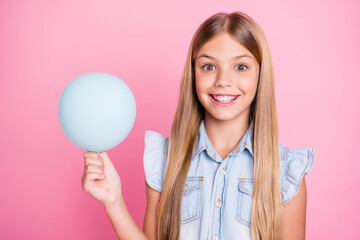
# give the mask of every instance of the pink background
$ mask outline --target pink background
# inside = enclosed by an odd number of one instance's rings
[[[124,196],[128,209],[141,229],[146,205],[144,172],[142,159],[144,147],[144,130],[152,130],[168,135],[177,103],[179,83],[190,41],[199,24],[214,13],[223,11],[228,13],[237,10],[243,11],[253,17],[263,29],[267,37],[273,57],[280,128],[280,142],[289,147],[315,147],[315,163],[307,178],[308,198],[307,221],[307,239],[358,239],[360,232],[359,152],[360,90],[359,72],[360,54],[360,5],[358,1],[299,1],[293,4],[286,1],[179,1],[172,3],[168,1],[73,1],[25,0],[25,1],[0,1],[0,97],[1,115],[0,144],[2,154],[0,172],[0,239],[116,239],[112,226],[101,204],[84,192],[81,187],[84,151],[71,144],[60,128],[57,111],[59,97],[67,84],[73,79],[82,74],[96,71],[110,73],[123,79],[131,88],[137,101],[137,117],[133,130],[124,142],[107,152],[114,163],[122,181]],[[89,117],[101,113],[89,112]]]

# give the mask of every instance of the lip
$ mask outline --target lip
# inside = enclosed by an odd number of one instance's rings
[[[241,96],[238,94],[210,94],[208,95],[215,96]]]
[[[223,94],[209,94],[210,97],[213,102],[214,103],[218,106],[224,107],[228,107],[232,105],[236,102],[237,102],[237,101],[241,95],[224,94]],[[216,101],[213,97],[213,95],[218,96],[236,96],[236,98],[232,101],[228,103],[223,103]]]

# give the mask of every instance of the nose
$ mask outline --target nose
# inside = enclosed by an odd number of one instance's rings
[[[224,87],[231,86],[232,82],[230,74],[229,74],[225,71],[218,71],[218,74],[215,82],[215,86],[220,87]]]

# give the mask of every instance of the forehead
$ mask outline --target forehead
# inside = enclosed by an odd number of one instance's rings
[[[249,50],[240,43],[234,39],[227,33],[223,33],[212,38],[203,45],[200,49],[197,55],[196,60],[205,59],[209,58],[205,56],[210,56],[214,58],[214,60],[224,61],[231,60],[237,56],[241,56],[245,59],[251,59],[254,61],[256,60]]]

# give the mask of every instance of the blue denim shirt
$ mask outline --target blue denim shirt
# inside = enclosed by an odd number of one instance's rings
[[[248,129],[232,152],[223,160],[214,149],[208,138],[205,129],[204,120],[201,124],[186,181],[181,210],[181,232],[180,239],[197,239],[201,240],[210,239],[216,240],[251,239],[251,217],[253,182],[253,161],[252,134],[254,124],[252,118]],[[299,189],[302,178],[307,175],[312,167],[314,158],[314,148],[296,148],[290,149],[279,143],[279,148],[281,171],[281,184],[282,204],[286,203],[295,196]],[[145,138],[144,162],[145,178],[149,186],[161,193],[166,163],[167,139],[159,133],[152,131],[145,131]]]

